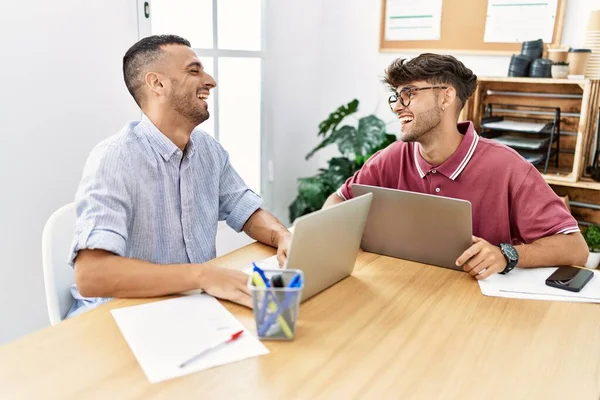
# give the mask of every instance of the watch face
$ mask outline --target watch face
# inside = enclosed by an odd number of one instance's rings
[[[506,256],[512,261],[517,260],[518,258],[518,254],[516,250],[513,246],[506,244],[502,244],[502,249]]]

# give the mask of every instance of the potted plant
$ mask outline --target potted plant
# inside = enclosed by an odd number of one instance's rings
[[[379,118],[372,114],[358,119],[357,125],[340,125],[347,117],[352,116],[358,111],[359,100],[355,99],[345,105],[342,105],[319,124],[319,131],[317,136],[322,136],[322,141],[305,156],[307,160],[319,150],[332,144],[336,144],[342,156],[330,158],[327,168],[320,168],[315,176],[300,178],[298,182],[298,190],[297,197],[289,207],[289,214],[291,223],[298,217],[320,209],[330,194],[334,192],[367,161],[370,156],[379,150],[385,148],[396,140],[396,136],[386,132],[386,124]]]
[[[589,248],[590,252],[585,266],[589,268],[597,268],[600,263],[600,226],[594,225],[590,225],[585,229],[584,236],[586,242]]]
[[[552,64],[551,69],[551,74],[553,78],[558,79],[564,79],[568,77],[569,67],[569,63],[565,61],[557,61]]]

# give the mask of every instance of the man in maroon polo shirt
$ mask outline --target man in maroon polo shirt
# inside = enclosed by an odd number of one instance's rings
[[[393,92],[389,100],[390,106],[401,122],[400,140],[375,154],[325,202],[326,207],[353,197],[351,185],[356,183],[411,191],[468,200],[472,203],[474,243],[455,262],[476,279],[484,279],[495,273],[506,273],[516,266],[525,267],[564,265],[582,265],[587,261],[588,249],[576,222],[560,199],[550,188],[536,169],[512,149],[477,135],[471,122],[457,122],[459,113],[477,86],[477,77],[452,55],[423,54],[411,60],[397,59],[387,68],[385,80]]]

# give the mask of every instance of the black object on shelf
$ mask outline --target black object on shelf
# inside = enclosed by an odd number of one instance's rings
[[[521,54],[514,54],[511,58],[508,74],[509,77],[551,77],[551,67],[552,63],[550,60],[541,58],[544,50],[544,43],[542,39],[538,39],[538,40],[522,42],[521,50]]]
[[[528,41],[522,42],[521,54],[527,56],[532,59],[536,59],[542,57],[544,44],[542,38],[534,41]]]
[[[597,181],[600,181],[600,167],[598,167],[598,159],[600,147],[600,108],[598,111],[595,140],[596,140],[596,147],[593,160],[592,165],[587,167],[586,172],[590,174],[592,178]]]
[[[530,68],[530,74],[529,72],[530,77],[534,77],[541,78],[551,77],[551,67],[553,63],[551,60],[544,58],[539,58],[532,61]]]
[[[516,54],[511,56],[511,60],[509,66],[508,76],[515,77],[527,77],[529,74],[530,65],[532,60],[527,56],[520,54]]]
[[[481,135],[496,141],[512,148],[533,165],[544,163],[543,172],[547,174],[550,158],[555,155],[555,165],[559,167],[560,139],[560,107],[534,106],[511,104],[488,103],[486,107],[485,115],[481,120],[480,126],[482,130]],[[545,110],[553,110],[554,118],[550,121],[534,116],[531,111]],[[515,116],[505,117],[501,115],[494,115],[494,107],[504,113],[523,114],[523,117]],[[551,146],[556,142],[555,149]]]

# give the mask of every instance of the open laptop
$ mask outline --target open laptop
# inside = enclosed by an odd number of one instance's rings
[[[367,222],[362,239],[361,248],[366,251],[384,255],[459,270],[463,268],[455,265],[456,260],[472,243],[472,222],[471,205],[470,201],[413,192],[358,184],[352,184],[352,191],[355,197],[370,193],[374,195]]]
[[[312,297],[350,275],[353,270],[363,234],[373,195],[367,194],[306,215],[295,219],[292,241],[285,268],[302,270],[304,274],[304,288],[302,292],[302,302]],[[271,257],[257,264],[262,268],[278,268],[276,257]]]

